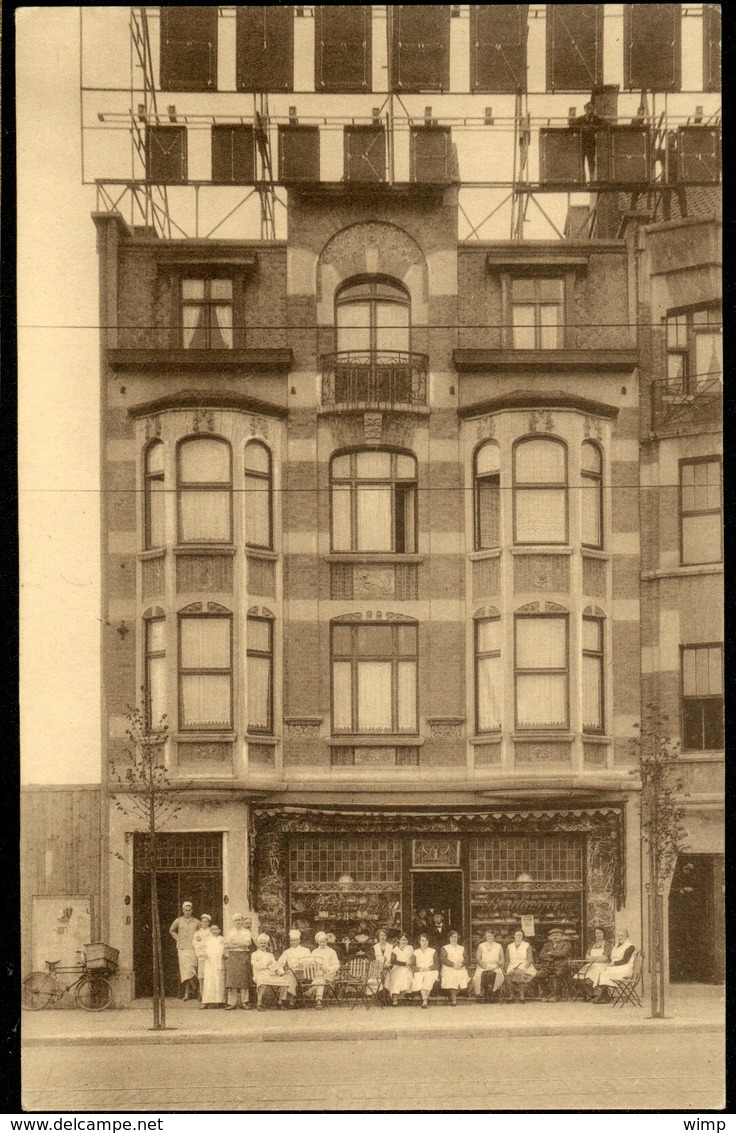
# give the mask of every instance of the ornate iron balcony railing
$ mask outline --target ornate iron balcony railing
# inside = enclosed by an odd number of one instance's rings
[[[322,356],[322,402],[324,406],[338,408],[372,408],[381,409],[425,407],[427,402],[427,383],[428,359],[425,354],[396,351],[347,351]]]
[[[722,375],[709,375],[703,378],[691,377],[687,383],[679,379],[665,379],[655,380],[652,384],[652,427],[654,431],[661,429],[698,425],[709,426],[718,424],[722,414],[722,400],[723,392]]]

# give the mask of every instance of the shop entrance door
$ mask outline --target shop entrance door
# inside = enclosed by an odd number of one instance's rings
[[[669,896],[669,956],[670,978],[673,982],[720,983],[725,979],[724,939],[725,935],[724,880],[724,855],[700,854],[679,854]],[[694,926],[697,926],[697,943],[693,939]]]
[[[176,944],[168,930],[174,919],[180,914],[183,901],[193,902],[195,918],[207,911],[222,928],[222,893],[221,834],[159,835],[159,847],[157,877],[158,899],[165,990],[166,996],[177,997],[180,985]],[[135,870],[133,892],[133,959],[135,974],[135,993],[137,998],[148,997],[152,995],[152,973],[150,884],[145,844],[137,835],[134,850]]]
[[[432,921],[432,912],[441,912],[447,931],[454,929],[458,931],[462,943],[467,943],[464,930],[463,872],[459,869],[453,870],[446,869],[437,871],[419,870],[412,871],[411,877],[412,915],[411,924],[412,942],[416,943],[416,938],[424,925]]]

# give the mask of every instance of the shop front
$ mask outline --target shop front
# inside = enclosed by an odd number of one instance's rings
[[[444,931],[456,927],[462,940],[474,950],[488,926],[506,943],[520,926],[540,946],[552,926],[561,927],[576,956],[583,954],[591,928],[601,926],[612,937],[616,913],[625,898],[624,803],[587,808],[443,813],[336,811],[289,807],[256,810],[251,833],[256,904],[260,925],[281,941],[290,927],[298,927],[309,940],[322,928],[350,945],[374,938],[381,927],[395,937],[402,929],[413,939],[439,912]]]

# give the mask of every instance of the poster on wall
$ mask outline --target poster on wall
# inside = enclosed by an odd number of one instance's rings
[[[91,897],[87,895],[61,895],[57,896],[34,896],[32,908],[32,962],[34,971],[43,971],[46,960],[59,960],[62,966],[73,966],[79,962],[78,952],[83,950],[85,945],[91,941]]]
[[[521,915],[521,930],[526,937],[535,937],[535,921],[533,915]]]

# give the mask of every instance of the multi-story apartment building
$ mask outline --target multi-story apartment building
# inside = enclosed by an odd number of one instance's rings
[[[505,941],[523,917],[538,944],[556,924],[581,955],[594,924],[647,941],[636,738],[643,703],[660,702],[682,740],[690,842],[673,879],[672,906],[711,918],[714,959],[695,971],[673,930],[671,972],[675,978],[719,979],[723,743],[719,436],[713,412],[720,400],[718,238],[714,220],[624,218],[602,181],[642,192],[649,182],[620,172],[631,161],[655,162],[648,124],[614,126],[597,174],[605,206],[570,209],[566,239],[458,239],[463,184],[448,131],[427,111],[408,128],[407,172],[390,178],[393,140],[379,116],[345,123],[343,179],[325,177],[317,127],[290,116],[280,127],[281,179],[289,186],[284,239],[193,238],[126,221],[116,209],[95,213],[100,263],[104,713],[96,930],[118,948],[140,996],[150,992],[150,916],[139,832],[117,805],[108,766],[125,761],[127,707],[145,698],[152,723],[166,715],[169,731],[164,758],[180,808],[160,839],[159,892],[165,928],[185,898],[223,919],[245,909],[279,941],[291,926],[351,936],[361,927],[413,930],[426,909],[439,908],[473,948],[489,923]],[[376,90],[378,9],[360,8],[362,54],[325,50],[327,9],[317,9],[316,92]],[[176,67],[209,68],[209,92],[222,80],[227,40],[216,8],[198,10],[210,52],[178,52],[174,9],[162,9],[158,87],[194,101]],[[184,183],[188,132],[172,105],[147,125],[144,157],[148,182]],[[540,138],[552,182],[585,190],[583,132],[563,124]],[[252,167],[265,148],[250,126],[212,120],[212,169]],[[585,86],[560,72],[563,6],[547,6],[547,92]],[[417,55],[431,71],[449,64],[450,9],[436,7],[438,56]],[[585,48],[602,83],[603,6],[583,5],[595,33]],[[408,46],[396,42],[393,74],[404,61],[405,91],[446,90],[449,82],[410,81]],[[488,91],[478,39],[470,36],[470,91]],[[516,13],[516,66],[526,62],[526,6],[505,6]],[[238,9],[237,86],[252,66]],[[305,44],[304,25],[284,8],[277,17]],[[628,89],[657,86],[644,81],[627,55]],[[516,81],[503,89],[523,119]],[[357,70],[333,84],[337,59]],[[597,96],[619,117],[611,86]],[[167,986],[178,986],[173,953]]]

